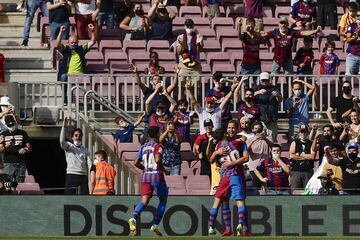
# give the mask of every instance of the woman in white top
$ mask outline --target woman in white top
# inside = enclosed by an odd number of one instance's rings
[[[340,137],[340,141],[344,141],[348,140],[348,142],[353,143],[351,142],[356,142],[360,131],[360,122],[359,113],[354,109],[352,110],[351,111],[350,116],[351,124],[346,124],[344,125],[344,129]]]
[[[144,13],[142,5],[140,3],[136,3],[138,4],[135,4],[132,12],[127,16],[123,20],[120,25],[120,28],[126,31],[127,32],[125,36],[124,40],[145,40],[149,29],[149,21],[148,17],[144,16]]]

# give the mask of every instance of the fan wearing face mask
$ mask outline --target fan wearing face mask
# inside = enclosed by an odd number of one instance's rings
[[[309,104],[312,99],[314,92],[316,92],[316,86],[299,79],[294,79],[292,85],[292,89],[293,95],[285,100],[285,110],[289,116],[289,122],[288,141],[291,142],[298,136],[299,126],[302,125],[308,125],[310,121],[309,116]],[[307,92],[303,93],[303,85],[307,86]]]
[[[329,151],[326,152],[326,156],[329,163],[333,165],[340,166],[342,171],[342,181],[343,179],[342,185],[344,194],[356,195],[360,195],[360,166],[359,149],[359,145],[356,143],[351,143],[346,146],[346,151],[347,157],[341,158],[337,158],[332,156]]]
[[[152,25],[150,37],[151,40],[166,40],[170,41],[173,39],[172,28],[172,22],[175,17],[176,17],[176,13],[161,0],[155,0],[155,1],[149,11],[148,15],[151,20]]]
[[[115,123],[118,125],[119,129],[115,131],[114,138],[115,142],[115,146],[117,146],[117,142],[124,143],[129,143],[133,142],[133,132],[136,127],[141,124],[146,114],[147,113],[144,113],[140,115],[135,123],[130,123],[127,121],[121,116],[115,118]]]
[[[31,152],[32,148],[30,143],[30,139],[25,131],[18,129],[18,124],[16,119],[14,115],[9,114],[4,117],[5,123],[8,129],[0,134],[0,153],[5,155],[3,156],[4,163],[4,173],[8,175],[10,180],[15,173],[17,182],[24,182],[25,178],[26,165],[25,163],[26,159],[26,155]]]
[[[120,25],[120,28],[126,31],[126,34],[124,40],[145,40],[149,31],[149,20],[147,16],[145,16],[142,4],[140,3],[135,3],[132,12],[127,16],[124,18]]]
[[[199,126],[200,134],[205,134],[206,130],[203,124],[205,119],[211,119],[214,125],[214,129],[218,129],[222,128],[222,114],[233,95],[239,83],[238,79],[234,77],[230,92],[224,97],[219,106],[216,106],[216,101],[214,97],[205,97],[205,104],[202,108],[200,104],[196,99],[192,91],[190,90],[191,86],[190,82],[188,81],[185,86],[186,88],[186,93],[190,100],[190,102],[193,106],[195,111],[199,117]]]
[[[342,41],[346,41],[346,32],[350,24],[354,23],[356,21],[356,17],[358,9],[358,6],[356,2],[350,2],[347,9],[346,13],[343,14],[340,21],[339,26],[339,34],[341,37],[341,39]]]
[[[88,181],[88,174],[90,169],[92,165],[92,161],[88,149],[82,146],[82,140],[83,134],[81,129],[77,128],[73,129],[71,133],[71,141],[66,141],[65,137],[66,133],[65,132],[68,125],[68,120],[65,116],[63,123],[60,135],[60,147],[64,150],[66,162],[67,164],[65,182],[65,194],[73,195],[77,192],[82,195],[86,195],[89,194]]]
[[[261,161],[254,171],[259,180],[262,182],[265,187],[266,195],[289,195],[289,184],[288,180],[290,171],[290,163],[288,159],[284,157],[281,157],[281,146],[278,144],[274,144],[271,148],[271,155],[267,158]]]

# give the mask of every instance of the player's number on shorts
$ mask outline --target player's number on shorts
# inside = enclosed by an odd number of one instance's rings
[[[142,159],[144,164],[145,169],[157,169],[157,165],[155,159],[154,154],[145,154]]]

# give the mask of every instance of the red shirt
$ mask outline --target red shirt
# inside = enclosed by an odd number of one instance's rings
[[[5,78],[4,74],[5,70],[4,72],[4,66],[6,62],[3,54],[0,53],[0,82],[5,82]]]

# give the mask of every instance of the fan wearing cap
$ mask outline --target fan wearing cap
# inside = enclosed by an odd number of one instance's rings
[[[223,100],[217,108],[215,98],[211,97],[206,97],[205,100],[205,107],[201,107],[201,106],[190,89],[190,83],[189,81],[185,84],[187,96],[189,97],[190,101],[199,117],[199,124],[200,134],[204,134],[205,133],[205,129],[203,123],[204,120],[208,118],[211,119],[214,124],[214,129],[217,129],[222,128],[222,113],[226,108],[226,107],[233,95],[237,86],[238,86],[239,82],[237,79],[234,79],[231,88],[230,92],[225,96]]]
[[[13,114],[16,118],[18,123],[20,122],[17,115],[15,115],[15,110],[14,106],[10,103],[10,100],[8,96],[4,96],[0,98],[0,105],[1,109],[0,116],[0,131],[8,130],[8,128],[6,126],[4,117],[8,114]]]
[[[260,73],[260,84],[253,87],[254,93],[254,102],[260,109],[261,114],[260,119],[266,126],[266,127],[272,131],[272,141],[275,142],[277,141],[278,126],[277,122],[278,118],[278,107],[282,100],[283,99],[281,94],[275,85],[272,85],[270,81],[270,74],[266,72]]]
[[[315,25],[316,21],[316,5],[310,0],[300,0],[299,2],[295,3],[292,7],[291,14],[290,12],[289,19],[290,23],[299,28],[304,29],[311,30],[314,25]]]
[[[360,166],[359,149],[359,145],[356,143],[351,143],[346,146],[346,151],[347,157],[343,158],[336,158],[331,155],[329,151],[325,152],[328,162],[333,165],[340,166],[342,170],[343,184],[343,190],[345,194],[356,195],[360,195]]]
[[[8,175],[11,178],[15,174],[17,182],[24,182],[25,178],[26,165],[25,162],[27,154],[31,152],[32,148],[30,143],[30,139],[26,131],[18,129],[18,124],[16,119],[14,115],[9,114],[4,117],[6,126],[7,126],[8,130],[2,132],[0,136],[0,153],[4,155],[3,159],[4,163],[4,173]]]
[[[285,110],[289,117],[289,122],[288,141],[291,142],[298,136],[298,130],[300,125],[308,125],[310,121],[309,116],[309,103],[311,100],[313,95],[316,91],[316,86],[299,79],[295,79],[292,83],[292,89],[293,95],[286,99],[284,105]],[[307,87],[307,92],[303,93],[304,85]]]
[[[149,10],[148,15],[151,20],[151,24],[152,26],[150,35],[150,39],[153,40],[167,40],[169,41],[173,39],[172,30],[172,21],[176,16],[176,14],[171,8],[167,7],[163,0],[156,0],[154,1],[152,6]]]
[[[309,132],[305,125],[301,125],[299,132],[299,138],[295,140],[291,143],[289,153],[290,157],[289,157],[291,161],[292,173],[290,177],[290,182],[291,190],[300,189],[305,188],[308,182],[313,174],[314,163],[316,156],[316,154],[311,147],[313,142],[308,139]]]
[[[175,42],[176,46],[176,53],[178,56],[180,72],[179,73],[180,81],[184,81],[188,77],[190,77],[193,83],[194,83],[200,80],[201,68],[200,57],[200,53],[203,49],[203,36],[199,34],[197,30],[194,27],[194,23],[192,19],[186,19],[185,24],[184,22],[185,28],[185,33],[177,36],[177,41]]]
[[[264,37],[268,39],[273,38],[275,47],[274,50],[274,58],[272,68],[272,74],[279,74],[282,67],[286,74],[293,74],[292,46],[295,38],[303,37],[307,36],[311,36],[321,31],[321,27],[319,27],[315,30],[300,31],[289,28],[289,23],[286,17],[282,16],[279,20],[279,27],[271,31],[265,33],[263,32],[260,34]]]

